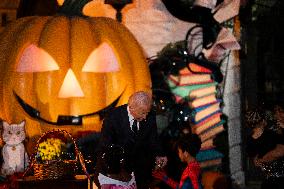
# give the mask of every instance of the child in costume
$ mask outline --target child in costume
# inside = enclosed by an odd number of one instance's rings
[[[177,182],[167,176],[164,171],[157,170],[152,173],[153,177],[163,181],[164,182],[174,189],[203,189],[203,187],[201,183],[201,179],[200,168],[199,164],[195,158],[201,147],[201,141],[197,134],[185,134],[179,139],[177,143],[178,151],[178,155],[181,161],[187,164],[187,166],[184,170],[182,174],[181,178],[179,182]]]
[[[106,173],[102,174],[103,173],[99,173],[98,179],[101,187],[101,189],[137,189],[134,173],[130,173],[126,170],[125,165],[125,156],[123,148],[119,146],[115,145],[110,145],[110,146],[106,148],[104,153],[103,156],[104,162],[106,166]]]

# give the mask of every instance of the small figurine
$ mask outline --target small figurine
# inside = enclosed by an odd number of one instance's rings
[[[14,174],[16,172],[23,172],[28,165],[28,156],[25,150],[25,148],[23,142],[25,139],[25,121],[20,122],[22,123],[16,124],[8,124],[7,122],[3,121],[3,132],[2,136],[5,143],[2,150],[3,159],[4,161],[1,170],[1,174],[5,176]]]

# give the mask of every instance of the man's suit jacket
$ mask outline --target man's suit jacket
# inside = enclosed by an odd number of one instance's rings
[[[139,122],[139,130],[136,136],[131,129],[127,109],[127,105],[123,105],[116,108],[111,112],[108,115],[104,120],[102,128],[99,149],[103,149],[103,147],[108,145],[113,144],[119,145],[123,147],[127,156],[127,163],[133,171],[134,170],[137,181],[147,179],[151,176],[151,171],[155,156],[161,155],[162,152],[158,141],[157,128],[156,122],[155,115],[150,112],[147,116],[146,120]]]

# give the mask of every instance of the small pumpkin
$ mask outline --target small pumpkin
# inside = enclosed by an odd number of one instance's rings
[[[230,187],[230,183],[228,178],[222,173],[218,171],[204,171],[202,174],[202,184],[204,188],[205,189],[229,189]]]
[[[0,35],[0,118],[9,122],[18,122],[25,119],[27,123],[27,135],[31,137],[40,135],[44,131],[56,128],[64,129],[74,134],[80,131],[99,131],[101,127],[100,113],[104,113],[111,105],[117,106],[127,103],[129,97],[133,92],[141,90],[151,92],[151,81],[147,62],[142,49],[135,38],[127,28],[113,19],[102,17],[92,18],[81,15],[81,10],[89,0],[66,0],[63,5],[59,14],[52,16],[37,16],[21,18],[8,26]]]

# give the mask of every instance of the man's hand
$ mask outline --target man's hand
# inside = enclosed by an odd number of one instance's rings
[[[277,144],[277,146],[272,150],[267,153],[261,158],[258,158],[257,156],[257,161],[260,163],[268,163],[272,161],[276,160],[282,157],[284,157],[284,145],[282,144]]]
[[[156,157],[156,159],[155,164],[156,164],[155,168],[156,170],[159,169],[163,169],[167,164],[168,159],[167,158],[166,156],[162,157]]]
[[[261,166],[263,164],[271,162],[278,159],[282,157],[284,157],[284,145],[280,144],[276,144],[278,145],[272,150],[267,153],[261,158],[260,158],[257,156],[255,157],[253,161],[256,167],[257,166]]]

